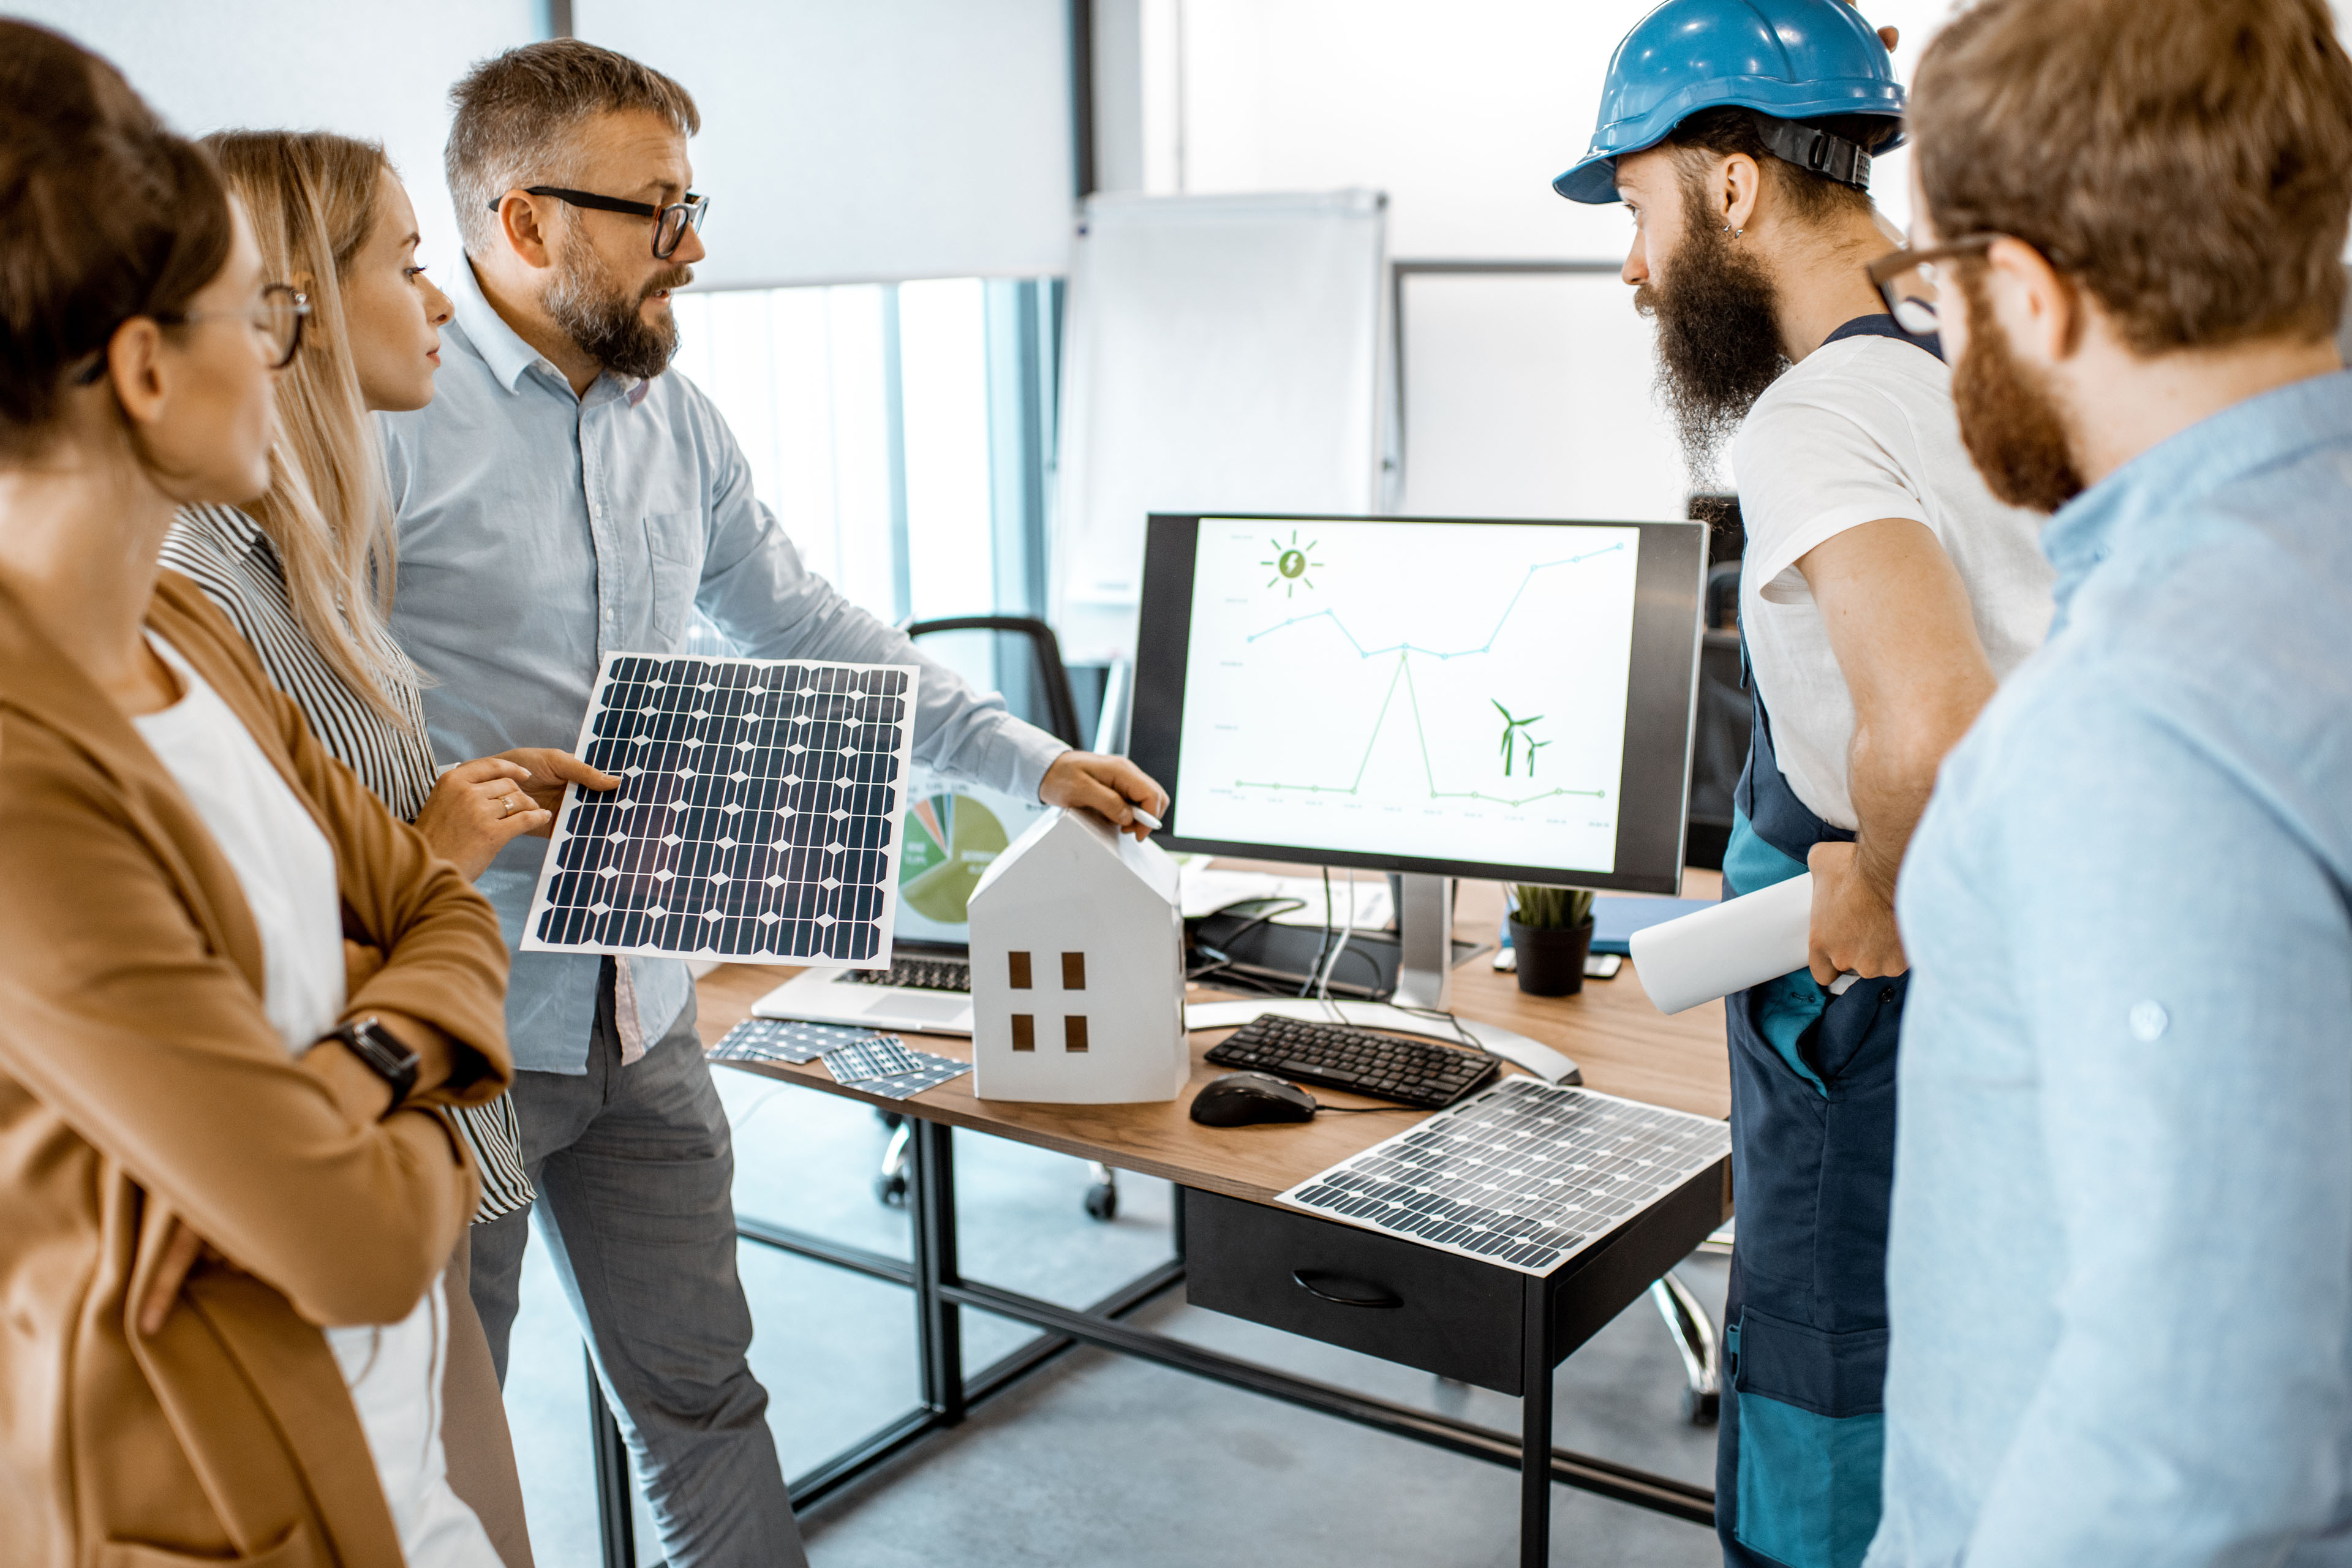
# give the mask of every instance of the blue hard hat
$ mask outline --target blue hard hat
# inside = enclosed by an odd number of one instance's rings
[[[1686,117],[1708,108],[1738,105],[1784,122],[1843,115],[1875,115],[1899,121],[1906,100],[1887,48],[1848,0],[1666,0],[1632,28],[1611,60],[1594,137],[1584,156],[1552,183],[1559,195],[1586,204],[1616,202],[1614,159],[1657,145]],[[1875,150],[1890,151],[1903,140],[1899,131]],[[1767,138],[1776,153],[1790,156],[1780,144]],[[1861,178],[1847,183],[1866,184],[1866,154]]]

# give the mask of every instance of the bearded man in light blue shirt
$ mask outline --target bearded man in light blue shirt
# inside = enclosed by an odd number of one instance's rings
[[[1899,312],[1935,298],[1969,450],[1997,494],[2044,511],[2059,607],[2048,645],[2011,676],[1947,763],[1902,874],[1896,905],[1914,975],[1900,1049],[1882,1525],[1867,1561],[1874,1568],[2352,1563],[2352,386],[2335,347],[2352,176],[2352,68],[2321,0],[1989,0],[1958,16],[1926,52],[1914,86],[1916,255],[1878,264]]]
[[[1087,806],[1142,836],[1132,806],[1164,812],[1165,794],[1126,760],[1074,752],[1015,718],[807,571],[767,507],[724,420],[702,391],[667,369],[677,338],[668,298],[704,253],[686,146],[699,117],[682,86],[627,58],[569,38],[523,47],[478,66],[457,87],[446,170],[467,252],[449,280],[456,310],[431,405],[385,422],[399,538],[394,633],[429,678],[425,709],[435,751],[450,759],[574,742],[604,653],[677,650],[698,608],[750,656],[920,664],[914,752],[925,764],[1057,805]],[[766,1421],[766,1395],[747,1365],[751,1320],[735,1268],[730,1133],[696,1035],[691,978],[683,962],[516,952],[508,1002],[523,1155],[539,1193],[538,1217],[631,1444],[668,1561],[677,1568],[805,1563]],[[521,1213],[474,1230],[472,1287],[502,1377],[528,1228]],[[545,841],[513,842],[479,882],[517,944]],[[564,781],[544,777],[527,784],[550,805]]]

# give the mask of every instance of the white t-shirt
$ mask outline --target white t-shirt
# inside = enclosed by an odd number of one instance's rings
[[[2053,614],[2052,569],[2038,546],[2041,516],[1999,503],[1987,489],[1962,446],[1945,364],[1917,345],[1885,337],[1863,336],[1827,343],[1780,376],[1753,405],[1733,443],[1730,455],[1747,539],[1741,584],[1741,628],[1781,771],[1800,800],[1826,822],[1851,830],[1858,826],[1847,783],[1847,755],[1854,723],[1853,700],[1828,637],[1825,621],[1795,561],[1847,529],[1882,519],[1916,520],[1935,533],[1970,595],[1977,629],[1996,679],[2003,678],[2043,640]]]
[[[346,998],[340,900],[332,849],[311,816],[224,701],[167,643],[151,635],[150,643],[184,684],[184,697],[170,708],[132,720],[135,727],[186,795],[235,872],[263,942],[266,1014],[291,1053],[300,1054],[337,1024]],[[414,1568],[501,1568],[500,1560],[478,1519],[448,1487],[440,1430],[442,1378],[446,1342],[442,1285],[437,1279],[404,1320],[392,1325],[332,1327],[322,1331],[343,1374],[376,1465],[406,1561]]]

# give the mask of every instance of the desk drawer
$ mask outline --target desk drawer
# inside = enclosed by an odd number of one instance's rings
[[[1187,1300],[1198,1305],[1515,1396],[1521,1393],[1528,1275],[1296,1210],[1188,1189],[1184,1197]],[[1700,1244],[1727,1214],[1727,1159],[1694,1176],[1540,1282],[1555,1362],[1584,1343]]]
[[[1186,1290],[1191,1303],[1506,1394],[1519,1393],[1526,1276],[1511,1270],[1299,1212],[1188,1189],[1185,1198]]]

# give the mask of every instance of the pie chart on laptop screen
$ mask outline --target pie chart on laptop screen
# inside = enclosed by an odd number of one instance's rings
[[[967,925],[969,897],[990,864],[1008,847],[1008,833],[996,814],[969,793],[943,792],[918,797],[908,809],[900,870],[900,895],[905,906],[929,921],[946,927]]]

